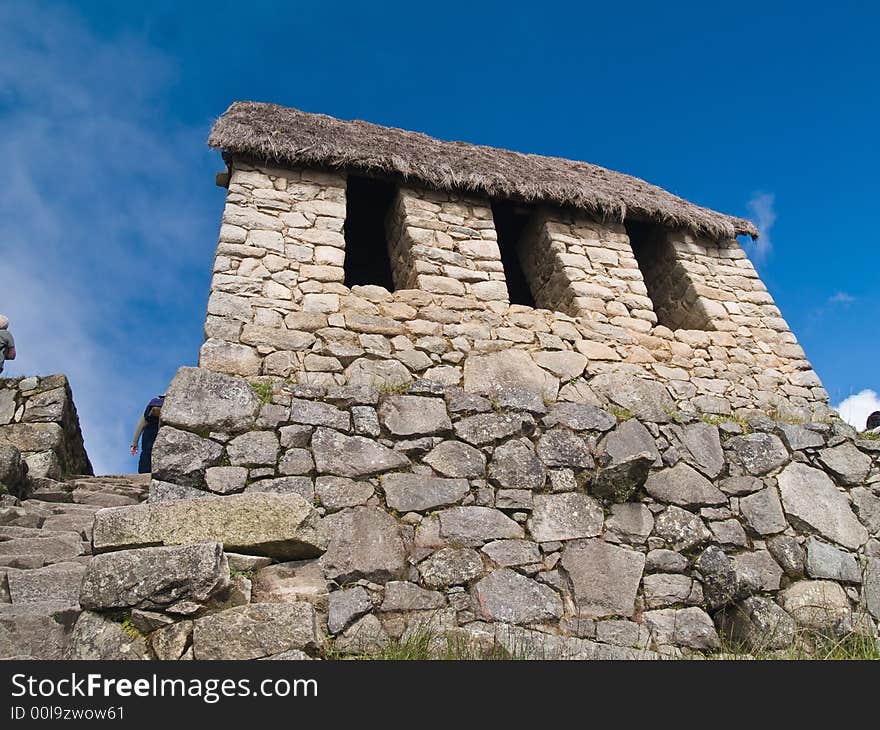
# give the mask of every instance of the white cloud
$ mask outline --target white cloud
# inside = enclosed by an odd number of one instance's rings
[[[97,473],[135,470],[126,446],[140,411],[152,396],[163,391],[178,365],[193,363],[197,355],[218,216],[212,202],[212,186],[204,168],[209,158],[204,143],[208,126],[186,127],[174,122],[175,114],[164,109],[164,96],[175,72],[171,60],[137,36],[97,37],[77,15],[58,6],[16,2],[0,4],[0,149],[5,183],[0,202],[0,259],[4,276],[0,285],[0,311],[10,318],[19,358],[7,366],[3,376],[64,372],[69,376],[90,456]]]
[[[830,304],[849,304],[854,302],[856,298],[849,294],[845,292],[836,292],[835,294],[828,298],[827,303]]]
[[[860,431],[865,429],[868,416],[875,411],[880,411],[880,397],[874,390],[866,389],[848,397],[835,407],[843,420]]]
[[[760,233],[758,240],[747,244],[749,250],[756,261],[763,261],[772,247],[771,231],[777,218],[775,207],[775,195],[771,193],[755,192],[747,205],[752,218]]]

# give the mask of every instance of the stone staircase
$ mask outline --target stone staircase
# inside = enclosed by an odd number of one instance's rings
[[[95,512],[105,507],[135,504],[145,499],[150,481],[150,474],[140,475],[114,475],[95,477],[75,477],[65,483],[49,479],[35,479],[29,498],[21,500],[10,495],[0,496],[0,658],[62,658],[68,635],[80,612],[79,603],[80,584],[91,555],[92,529]]]

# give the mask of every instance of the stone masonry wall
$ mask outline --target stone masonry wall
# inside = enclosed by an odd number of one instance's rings
[[[28,479],[59,479],[63,476],[92,474],[92,468],[85,450],[76,410],[67,378],[63,374],[43,377],[31,377],[8,379],[0,379],[0,445],[17,451],[26,464]],[[15,459],[10,451],[8,458]]]
[[[467,295],[483,301],[500,301],[508,298],[503,268],[491,211],[488,201],[433,191],[400,188],[387,221],[387,237],[396,289],[416,289],[438,294]]]
[[[474,389],[466,374],[487,368],[486,356],[503,351],[523,366],[530,382],[540,378],[549,397],[576,402],[601,403],[593,378],[636,374],[666,385],[678,409],[719,414],[752,407],[798,417],[827,416],[827,394],[748,259],[735,240],[716,243],[698,240],[684,232],[667,232],[666,237],[686,286],[712,320],[712,330],[670,328],[655,324],[656,314],[623,227],[587,220],[583,215],[540,209],[524,239],[534,244],[520,254],[539,302],[568,312],[509,304],[488,202],[402,188],[387,221],[397,284],[421,287],[390,292],[378,286],[344,286],[345,177],[317,171],[255,168],[238,161],[233,168],[215,263],[200,364],[217,371],[245,375],[276,375],[307,384],[401,385],[421,377]]]
[[[384,394],[368,385],[304,386],[266,377],[258,383],[201,369],[182,368],[170,386],[154,454],[154,477],[147,505],[99,512],[95,528],[95,552],[122,551],[118,560],[140,561],[138,545],[221,540],[227,552],[268,556],[275,561],[251,572],[237,599],[249,607],[190,607],[185,621],[197,657],[237,658],[242,621],[305,611],[300,634],[249,651],[251,657],[297,649],[322,656],[328,636],[336,653],[368,653],[422,628],[517,653],[552,658],[652,658],[718,650],[720,633],[752,650],[782,650],[805,631],[840,637],[854,630],[876,635],[880,604],[880,442],[859,437],[841,421],[784,423],[759,414],[734,418],[666,414],[636,382],[618,385],[641,396],[632,413],[569,402],[547,401],[532,390],[507,390],[488,398],[424,379]],[[193,617],[224,637],[228,650],[210,649],[221,639],[192,632]],[[281,529],[271,499],[281,499],[295,524]],[[175,510],[201,515],[183,528],[170,514]],[[117,603],[85,601],[108,610]]]

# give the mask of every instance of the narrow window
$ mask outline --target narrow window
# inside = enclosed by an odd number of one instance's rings
[[[498,240],[502,263],[507,285],[510,303],[523,305],[534,308],[535,300],[527,279],[520,257],[520,248],[522,235],[531,217],[531,209],[510,201],[499,200],[491,202],[491,207]]]
[[[671,329],[714,330],[715,326],[692,282],[689,273],[681,263],[677,252],[661,226],[650,222],[627,220],[625,226],[632,250],[640,269],[659,324]]]
[[[349,176],[347,180],[346,199],[346,217],[344,227],[345,250],[344,267],[346,286],[365,285],[378,285],[394,292],[391,264],[386,236],[385,221],[395,196],[395,187],[392,183],[365,177]]]

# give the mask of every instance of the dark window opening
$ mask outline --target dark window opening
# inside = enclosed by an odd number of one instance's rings
[[[510,303],[523,305],[534,308],[536,304],[519,256],[520,240],[531,216],[531,210],[511,201],[492,201],[491,206]]]
[[[627,219],[625,226],[632,250],[639,267],[659,324],[672,330],[681,329],[711,330],[715,328],[692,284],[689,274],[681,264],[674,248],[668,239],[663,227],[654,223]]]
[[[385,225],[385,220],[394,200],[396,189],[393,184],[376,179],[353,176],[347,178],[346,201],[346,217],[344,227],[345,250],[344,269],[346,286],[365,285],[378,285],[394,292],[394,286]]]

